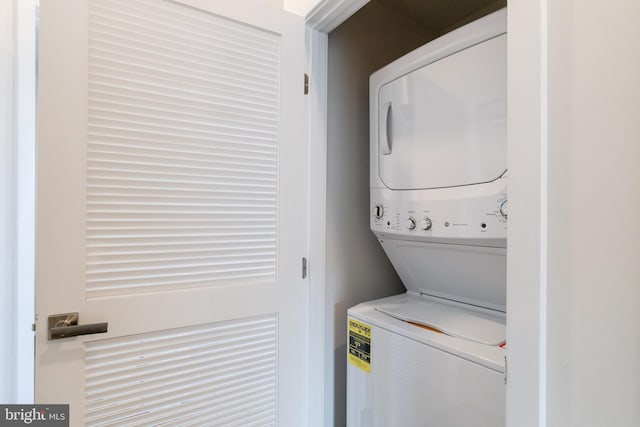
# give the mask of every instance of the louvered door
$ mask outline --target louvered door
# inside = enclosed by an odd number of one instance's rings
[[[36,402],[70,404],[72,425],[102,426],[155,425],[302,425],[306,411],[306,287],[300,276],[300,260],[304,253],[304,231],[306,167],[305,108],[301,82],[304,71],[304,37],[302,19],[253,1],[83,0],[41,0],[38,120],[38,176]],[[79,324],[108,322],[108,333],[48,340],[48,315],[79,312]]]

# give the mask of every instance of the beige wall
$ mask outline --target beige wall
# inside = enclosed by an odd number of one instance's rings
[[[267,4],[270,4],[279,8],[284,8],[284,5],[283,0],[256,0],[259,2]]]
[[[404,288],[369,227],[369,147],[368,80],[371,73],[431,38],[422,29],[393,11],[371,3],[329,35],[327,182],[326,257],[326,353],[325,425],[344,426],[346,413],[346,311],[352,305],[376,298],[404,292]]]
[[[315,6],[321,2],[321,0],[280,0],[283,5],[284,9],[288,11],[302,16],[306,16]]]

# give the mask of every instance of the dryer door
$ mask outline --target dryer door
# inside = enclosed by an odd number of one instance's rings
[[[450,55],[384,85],[380,88],[378,100],[378,149],[380,178],[388,188],[396,190],[425,189],[468,185],[494,181],[506,171],[506,137],[507,35],[503,34]]]

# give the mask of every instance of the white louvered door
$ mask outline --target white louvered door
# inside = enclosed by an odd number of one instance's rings
[[[304,68],[304,26],[301,18],[251,0],[40,0],[38,143],[36,398],[37,403],[70,403],[71,425],[104,426],[227,426],[304,425],[306,413],[306,283],[301,277],[301,259],[305,250],[307,151],[305,139],[306,108],[302,88]],[[108,321],[108,332],[48,340],[47,316],[78,311],[80,325]]]

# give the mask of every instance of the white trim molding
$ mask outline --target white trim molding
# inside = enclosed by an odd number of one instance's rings
[[[367,4],[370,0],[321,0],[309,13],[306,18],[306,23],[308,28],[325,33],[329,33],[345,21],[360,9]]]
[[[33,403],[34,365],[34,341],[31,326],[34,321],[34,273],[35,155],[36,0],[0,0],[0,15],[2,19],[0,43],[0,127],[3,136],[0,140],[0,279],[2,293],[0,299],[1,325],[0,375],[3,379],[0,389],[0,400],[5,403]]]
[[[308,102],[309,124],[308,129],[309,157],[308,161],[309,181],[309,237],[309,309],[308,318],[309,378],[308,427],[318,427],[329,425],[325,419],[324,405],[326,389],[326,365],[325,356],[327,343],[326,338],[326,208],[327,146],[327,60],[328,38],[327,34],[306,27],[306,36],[307,55],[310,90]]]
[[[328,33],[344,22],[370,0],[323,0],[306,16],[306,36],[307,58],[310,88],[309,95],[309,131],[308,135],[309,151],[309,250],[309,309],[308,340],[309,356],[308,427],[327,427],[333,425],[332,411],[327,411],[327,405],[333,404],[333,373],[327,370],[327,359],[333,357],[333,345],[327,342],[327,334],[333,331],[327,331],[326,282],[326,220],[327,140],[327,114],[328,102],[327,98],[328,80]],[[327,343],[331,349],[328,354]]]
[[[509,220],[507,260],[507,312],[508,372],[506,418],[508,427],[542,427],[546,425],[545,413],[546,393],[545,385],[547,328],[546,321],[547,276],[546,272],[547,250],[547,201],[548,197],[547,178],[547,122],[547,27],[546,0],[528,0],[520,2],[510,2],[508,11],[508,139],[509,197]]]
[[[0,353],[0,401],[10,404],[14,399],[15,381],[14,368],[16,360],[13,343],[14,295],[14,258],[13,254],[15,235],[15,193],[15,182],[14,163],[15,153],[14,107],[15,89],[14,85],[15,63],[15,33],[14,28],[15,2],[11,0],[0,0],[0,187],[0,284]]]
[[[15,114],[15,160],[17,177],[16,182],[16,236],[15,249],[16,259],[15,274],[16,292],[14,300],[17,308],[15,313],[16,365],[16,398],[18,402],[31,403],[34,398],[34,334],[31,327],[35,320],[35,208],[36,146],[36,44],[38,11],[37,0],[16,0],[16,47],[16,98],[14,102]]]

